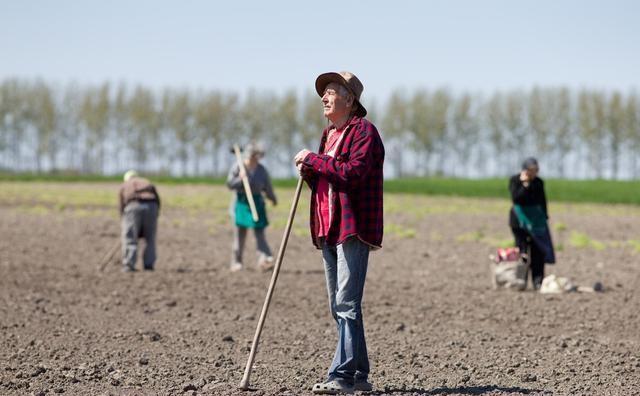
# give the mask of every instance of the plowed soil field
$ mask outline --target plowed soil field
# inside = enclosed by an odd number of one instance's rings
[[[307,395],[313,383],[324,379],[334,351],[336,335],[328,307],[321,256],[312,246],[307,232],[309,191],[305,189],[259,347],[249,393],[237,390],[271,275],[255,270],[254,238],[248,240],[244,271],[229,272],[231,228],[227,207],[231,194],[221,186],[157,186],[163,199],[158,236],[158,260],[155,272],[122,273],[116,256],[102,273],[96,269],[106,252],[119,242],[119,220],[116,208],[117,184],[0,183],[0,394],[5,395],[168,395],[191,394],[220,395]],[[506,219],[509,203],[498,200],[390,195],[385,196],[385,248],[371,254],[363,307],[375,395],[639,395],[640,387],[640,207],[553,203],[549,205],[558,262],[546,272],[569,277],[577,284],[588,286],[601,280],[605,293],[544,294],[492,290],[488,255],[511,239]],[[280,206],[269,209],[271,224],[266,234],[275,252],[279,246],[293,190],[278,189]]]

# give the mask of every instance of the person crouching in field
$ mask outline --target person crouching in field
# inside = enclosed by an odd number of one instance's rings
[[[152,272],[156,259],[156,243],[157,223],[160,207],[160,198],[155,186],[146,179],[138,176],[137,171],[129,170],[124,175],[124,183],[120,186],[119,197],[122,231],[123,271],[128,272],[135,271],[139,238],[145,238],[145,247],[143,255],[143,269]]]
[[[252,228],[256,239],[257,249],[259,254],[258,263],[258,268],[264,271],[270,271],[274,265],[274,259],[265,235],[265,229],[268,225],[266,209],[263,192],[273,205],[277,205],[277,199],[273,189],[268,171],[259,161],[264,155],[264,151],[258,144],[252,143],[245,148],[244,170],[237,163],[232,166],[228,174],[227,183],[228,188],[235,191],[231,205],[231,216],[235,223],[232,253],[231,271],[235,272],[243,269],[243,253],[248,228]],[[258,215],[258,221],[254,221],[244,188],[242,179],[245,174],[245,169]]]
[[[511,177],[509,184],[513,205],[510,211],[510,225],[515,239],[515,243],[522,253],[530,253],[528,260],[532,283],[535,290],[539,289],[543,280],[545,263],[555,264],[555,255],[548,225],[548,215],[547,202],[543,180],[537,176],[539,171],[538,161],[534,158],[528,158],[523,162],[521,172]]]
[[[313,385],[312,392],[320,394],[349,393],[355,390],[370,391],[372,387],[368,380],[369,366],[361,306],[370,250],[380,248],[383,235],[383,173],[384,149],[382,141],[375,126],[365,118],[367,112],[360,102],[363,86],[356,76],[348,72],[322,74],[316,80],[315,86],[324,106],[324,115],[331,123],[322,133],[318,153],[303,149],[295,157],[295,162],[302,176],[312,189],[310,212],[310,221],[312,241],[315,247],[322,250],[331,313],[337,325],[338,339],[334,357],[325,382]]]

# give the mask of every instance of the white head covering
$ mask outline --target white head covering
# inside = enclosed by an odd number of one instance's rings
[[[128,170],[124,175],[123,179],[124,179],[125,182],[129,180],[133,177],[139,176],[138,175],[137,171],[133,170]]]
[[[253,154],[259,154],[262,158],[262,155],[263,157],[265,152],[264,147],[261,143],[257,142],[250,142],[245,146],[244,151],[246,158],[250,158]]]

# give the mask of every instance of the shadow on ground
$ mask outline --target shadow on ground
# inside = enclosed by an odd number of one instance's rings
[[[368,394],[375,395],[398,394],[436,395],[481,395],[498,392],[522,394],[540,393],[543,390],[535,389],[529,389],[517,387],[504,387],[492,385],[482,386],[458,387],[453,388],[447,387],[442,387],[433,389],[407,388],[393,388],[382,391],[375,391]]]

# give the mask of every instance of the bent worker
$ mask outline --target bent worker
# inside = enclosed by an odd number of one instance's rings
[[[301,175],[311,188],[310,224],[312,241],[315,247],[322,250],[331,313],[337,325],[338,340],[333,360],[326,381],[313,385],[312,392],[322,394],[347,393],[373,390],[368,378],[370,369],[361,308],[370,251],[381,247],[383,235],[383,163],[385,153],[383,143],[375,126],[365,118],[367,111],[360,101],[363,85],[357,77],[350,72],[324,73],[316,79],[315,86],[330,124],[322,133],[318,153],[303,149],[295,157],[295,163],[298,167]]]
[[[139,176],[135,170],[129,170],[124,175],[124,183],[120,186],[119,196],[122,232],[123,271],[128,272],[135,271],[138,248],[138,238],[144,238],[145,244],[143,255],[143,269],[149,271],[153,271],[156,259],[156,245],[157,223],[160,207],[160,197],[154,185],[148,180]]]
[[[531,156],[523,162],[521,172],[511,177],[509,184],[513,205],[510,211],[510,218],[509,222],[514,236],[515,242],[521,253],[529,253],[527,259],[533,287],[536,290],[540,289],[545,274],[545,263],[555,264],[555,254],[548,226],[548,215],[547,202],[543,180],[538,176],[539,168],[538,161]]]
[[[230,169],[227,180],[228,188],[235,191],[231,204],[231,215],[235,225],[232,250],[232,259],[230,270],[234,272],[243,270],[243,253],[248,229],[253,229],[256,240],[258,255],[257,267],[263,271],[270,271],[274,266],[274,259],[265,235],[265,228],[269,225],[263,193],[271,201],[273,205],[277,205],[277,199],[267,169],[260,163],[260,159],[264,157],[264,149],[258,143],[249,143],[244,151],[243,168],[236,163]],[[248,199],[245,192],[242,179],[245,175],[247,176],[258,216],[257,222],[253,219]]]

